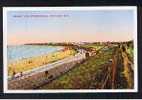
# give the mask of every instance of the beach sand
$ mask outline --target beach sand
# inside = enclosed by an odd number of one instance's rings
[[[71,55],[74,55],[75,53],[75,51],[73,50],[65,50],[63,51],[64,50],[56,52],[50,54],[38,56],[25,59],[19,60],[15,62],[11,63],[8,64],[8,76],[12,76],[18,73],[33,69],[33,68],[37,68],[38,67],[49,63],[54,62],[58,60],[62,59]]]

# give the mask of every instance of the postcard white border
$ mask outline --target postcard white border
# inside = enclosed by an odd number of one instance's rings
[[[137,7],[135,6],[113,6],[109,7],[107,6],[103,6],[101,7],[3,7],[3,75],[4,93],[87,93],[85,92],[92,93],[96,93],[113,92],[138,92],[138,75],[137,54]],[[134,35],[134,89],[82,89],[78,90],[70,89],[59,89],[49,90],[51,89],[45,90],[8,90],[7,81],[7,12],[10,11],[40,11],[53,10],[57,11],[64,10],[79,10],[77,11],[96,10],[94,11],[99,10],[99,11],[102,10],[104,11],[109,10],[133,10],[134,14],[134,32],[132,33],[134,33],[133,37]]]

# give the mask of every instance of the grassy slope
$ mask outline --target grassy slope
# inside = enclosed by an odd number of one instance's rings
[[[131,61],[133,61],[134,55],[133,56],[134,51],[132,47],[129,47],[127,50],[128,55]]]
[[[75,68],[71,70],[67,73],[54,80],[50,83],[41,87],[41,89],[70,89],[68,88],[73,89],[77,89],[82,88],[80,89],[87,88],[95,88],[94,85],[96,84],[96,80],[94,78],[95,75],[98,74],[102,73],[101,70],[102,69],[104,64],[107,63],[110,58],[112,58],[112,52],[113,52],[110,48],[110,50],[100,53],[94,57],[91,57],[87,59],[84,63],[76,65],[76,67],[73,67]]]
[[[83,47],[88,48],[96,48],[94,49],[98,50],[104,46],[98,45],[86,44],[88,45],[84,45]]]

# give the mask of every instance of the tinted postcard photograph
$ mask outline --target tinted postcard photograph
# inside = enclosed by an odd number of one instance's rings
[[[136,7],[132,6],[129,7],[125,6],[117,7],[110,7],[3,7],[4,30],[3,39],[4,64],[3,68],[4,76],[4,92],[9,93],[44,93],[77,92],[81,93],[82,92],[137,92],[137,82],[138,84],[137,75],[137,11]]]

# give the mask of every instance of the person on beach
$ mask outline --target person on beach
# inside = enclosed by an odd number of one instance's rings
[[[48,71],[45,71],[45,75],[47,76],[48,75]]]
[[[20,76],[22,77],[23,76],[23,72],[20,72]]]
[[[16,73],[17,72],[13,71],[13,75],[11,76],[15,77]]]

